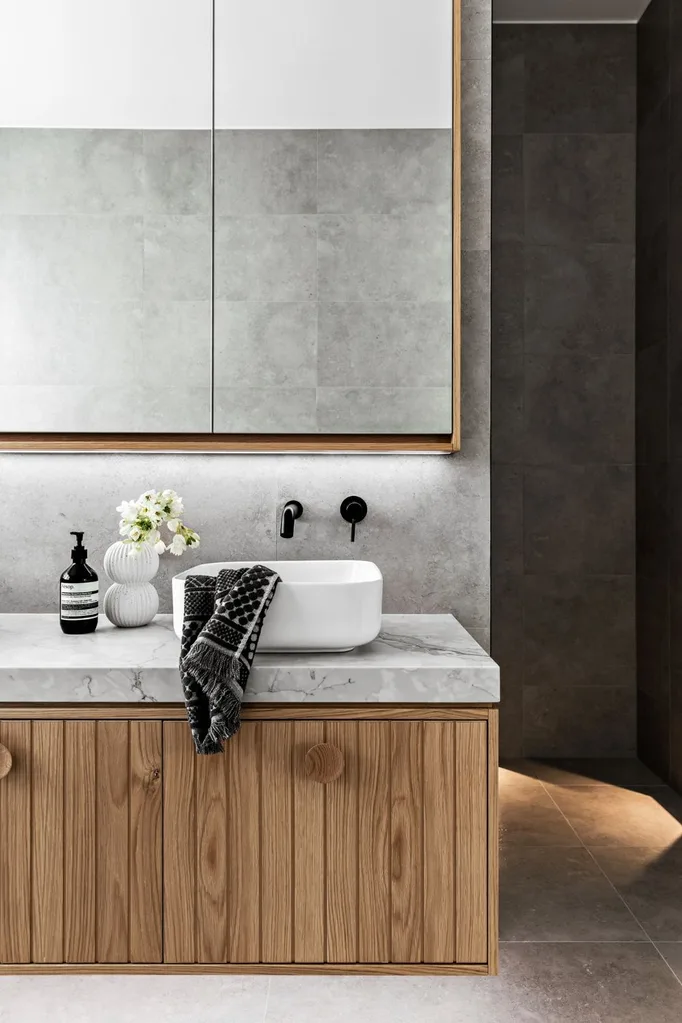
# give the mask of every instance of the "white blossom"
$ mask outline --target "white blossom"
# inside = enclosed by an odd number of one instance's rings
[[[174,491],[169,489],[161,491],[150,489],[142,493],[136,501],[123,501],[116,509],[121,516],[119,524],[119,535],[124,538],[123,542],[131,545],[131,553],[140,552],[145,545],[149,545],[159,554],[169,551],[178,557],[190,546],[197,547],[199,543],[199,535],[184,525],[181,518],[184,513],[183,499]],[[165,524],[172,537],[171,543],[167,547],[161,536],[160,527]]]

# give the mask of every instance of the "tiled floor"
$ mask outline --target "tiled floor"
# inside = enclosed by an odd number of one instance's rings
[[[682,1023],[682,801],[636,761],[513,763],[501,771],[501,972],[498,978],[429,978],[49,977],[0,979],[0,1022],[68,1023],[312,1023],[434,1023]]]

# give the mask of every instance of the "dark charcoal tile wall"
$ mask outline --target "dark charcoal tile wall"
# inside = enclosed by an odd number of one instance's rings
[[[672,0],[653,0],[638,27],[637,311],[636,344],[637,416],[637,540],[638,752],[643,760],[682,792],[682,633],[678,625],[682,608],[682,360],[682,190],[682,9]]]
[[[492,651],[503,671],[502,744],[504,755],[628,755],[635,747],[635,450],[634,425],[636,33],[634,26],[494,26],[493,43],[492,463]]]

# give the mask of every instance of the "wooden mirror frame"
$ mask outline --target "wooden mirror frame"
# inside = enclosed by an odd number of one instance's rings
[[[95,452],[296,453],[334,452],[343,453],[451,453],[460,450],[461,362],[461,0],[453,0],[453,117],[452,130],[453,152],[452,227],[452,320],[453,328],[452,433],[443,435],[357,434],[268,434],[77,433],[0,432],[0,452]]]

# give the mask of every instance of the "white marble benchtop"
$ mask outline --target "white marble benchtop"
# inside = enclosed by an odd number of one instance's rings
[[[307,702],[486,703],[499,701],[499,668],[467,632],[451,615],[385,615],[376,641],[346,653],[256,655],[245,697],[249,702]],[[173,631],[171,615],[159,615],[151,625],[137,629],[116,629],[102,616],[95,634],[68,637],[61,632],[57,615],[0,614],[0,702],[182,702],[178,662],[180,644]]]

